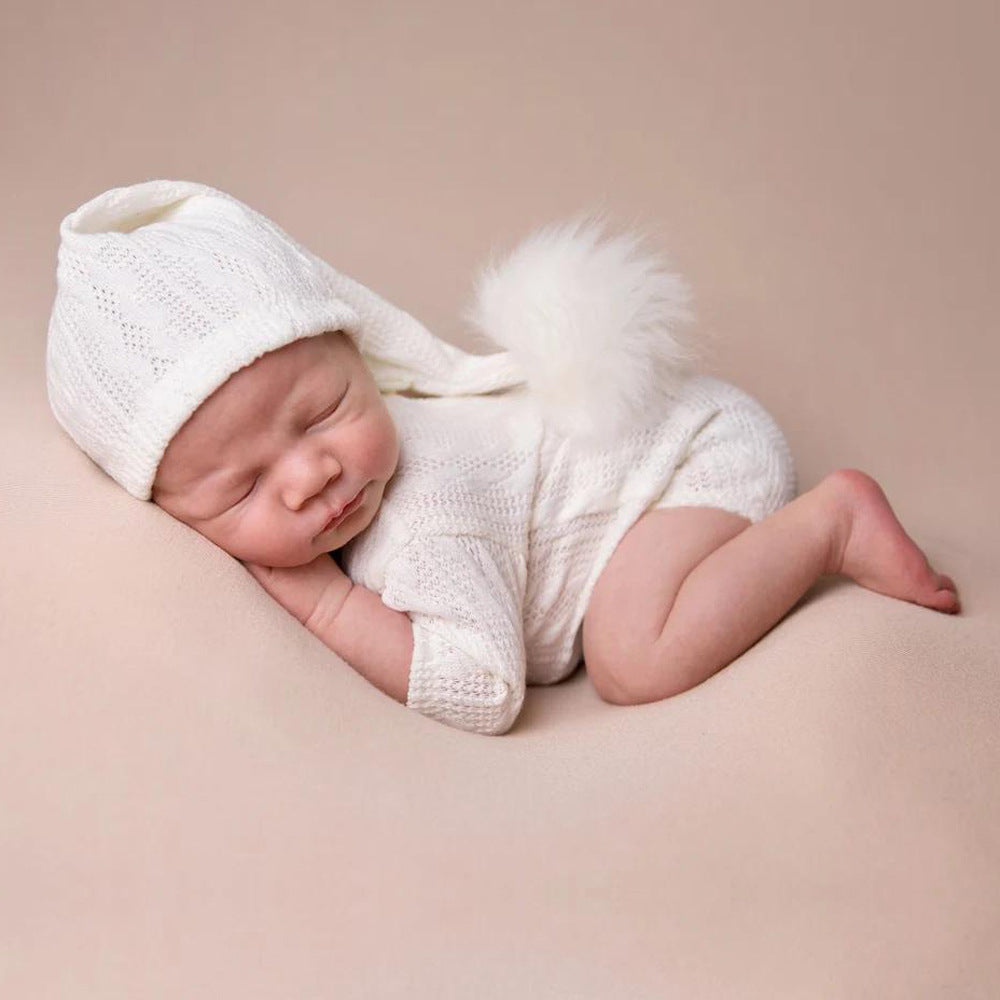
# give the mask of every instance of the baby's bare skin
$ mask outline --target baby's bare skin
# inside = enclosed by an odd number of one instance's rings
[[[785,615],[820,575],[846,575],[870,590],[946,613],[959,613],[960,605],[953,579],[936,572],[896,518],[883,491],[872,477],[856,469],[842,469],[756,524],[735,514],[714,508],[681,507],[648,511],[624,537],[596,583],[584,621],[583,644],[588,673],[602,698],[618,704],[636,704],[658,700],[689,690],[737,658]]]
[[[879,484],[871,477],[857,469],[844,469],[832,475],[828,487],[838,496],[842,519],[829,573],[846,575],[868,589],[947,613],[959,613],[961,606],[953,579],[934,570],[923,552],[903,529]]]

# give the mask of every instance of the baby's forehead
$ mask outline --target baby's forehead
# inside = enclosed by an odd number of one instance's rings
[[[199,409],[204,411],[203,424],[213,424],[229,419],[241,423],[246,419],[253,420],[263,410],[270,410],[290,400],[297,402],[317,391],[326,390],[333,381],[341,381],[357,368],[368,369],[363,360],[344,335],[336,337],[329,334],[300,339],[264,354],[233,374],[209,396]]]
[[[263,355],[250,365],[236,373],[217,391],[217,395],[226,397],[218,406],[206,407],[215,421],[236,417],[236,424],[251,422],[263,411],[276,411],[282,407],[300,402],[318,390],[327,388],[331,382],[342,378],[346,370],[345,363],[328,352],[314,351],[297,357],[283,356],[280,350]]]
[[[264,355],[231,375],[204,400],[175,436],[173,443],[174,451],[201,452],[213,449],[289,409],[304,405],[313,395],[341,377],[342,365],[323,351],[296,357],[279,349]]]

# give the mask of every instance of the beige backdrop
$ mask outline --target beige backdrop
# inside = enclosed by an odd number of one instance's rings
[[[0,138],[6,214],[0,233],[0,553],[0,993],[12,997],[650,996],[721,997],[996,997],[1000,991],[995,950],[1000,885],[998,495],[996,378],[998,6],[965,2],[528,2],[72,3],[4,1],[0,31]],[[857,466],[878,478],[908,530],[959,586],[964,615],[952,619],[831,581],[739,661],[686,697],[629,711],[601,703],[582,670],[562,686],[532,690],[516,731],[496,741],[450,732],[374,692],[269,603],[238,565],[154,508],[131,500],[79,454],[50,418],[44,394],[44,344],[61,216],[104,189],[156,177],[202,180],[259,208],[312,249],[454,341],[472,343],[459,320],[477,264],[540,225],[602,203],[620,219],[650,222],[693,286],[714,372],[753,392],[785,428],[805,490],[837,466]]]

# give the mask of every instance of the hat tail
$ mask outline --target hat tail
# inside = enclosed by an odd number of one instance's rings
[[[669,406],[680,381],[691,373],[701,353],[683,331],[694,319],[691,290],[682,276],[669,270],[665,258],[642,248],[643,235],[634,230],[606,236],[604,212],[586,212],[562,223],[551,224],[532,233],[501,261],[491,260],[475,276],[475,301],[462,315],[480,334],[509,351],[526,374],[529,395],[545,419],[569,435],[600,441],[612,440]]]

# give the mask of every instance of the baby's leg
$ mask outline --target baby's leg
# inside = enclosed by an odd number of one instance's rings
[[[953,580],[934,572],[920,548],[907,536],[875,480],[856,469],[842,469],[756,524],[734,514],[714,508],[681,507],[647,511],[622,540],[596,583],[583,623],[583,650],[587,671],[601,698],[620,705],[653,702],[690,689],[733,661],[779,621],[822,574],[842,574],[875,591],[952,614],[960,610]]]

